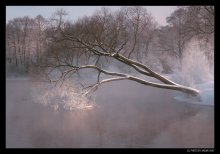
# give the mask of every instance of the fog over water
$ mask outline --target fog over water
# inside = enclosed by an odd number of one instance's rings
[[[6,148],[214,148],[214,110],[215,106],[214,97],[214,6],[187,6],[179,7],[167,18],[168,26],[158,26],[153,17],[149,14],[145,7],[123,7],[116,12],[112,12],[105,8],[97,10],[95,14],[83,17],[73,22],[64,18],[65,10],[59,9],[47,19],[40,15],[35,18],[29,17],[21,17],[10,20],[6,25]]]
[[[45,83],[34,83],[28,80],[6,80],[6,87],[6,147],[27,148],[27,147],[50,148],[61,148],[104,147],[143,148],[159,148],[163,147],[176,148],[207,148],[214,147],[214,106],[208,106],[183,103],[173,98],[179,93],[169,90],[155,88],[141,85],[131,81],[124,81],[114,82],[101,86],[96,93],[95,104],[93,108],[73,110],[52,108],[48,105],[41,105],[44,103],[36,103],[34,98],[43,96],[35,93],[33,98],[33,89],[38,87],[33,85],[41,85],[41,90],[46,92],[46,89],[43,89]]]
[[[142,85],[133,81],[117,81],[104,84],[100,86],[90,99],[81,96],[77,86],[79,82],[81,80],[88,83],[96,80],[95,76],[93,77],[90,72],[82,72],[80,80],[73,78],[64,82],[62,86],[40,81],[32,77],[15,77],[6,79],[6,147],[11,148],[214,148],[214,83],[213,68],[208,65],[206,59],[194,48],[189,50],[191,54],[186,54],[183,60],[184,64],[181,70],[171,74],[162,74],[166,77],[178,83],[198,89],[200,93],[199,97],[191,97],[181,92]],[[112,66],[109,70],[118,72],[121,71]],[[143,78],[156,82],[153,78]],[[137,76],[142,78],[144,76]]]

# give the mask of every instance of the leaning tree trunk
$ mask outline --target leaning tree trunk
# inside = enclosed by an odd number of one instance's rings
[[[160,88],[175,90],[190,94],[195,96],[199,94],[198,90],[193,88],[180,85],[170,80],[156,72],[152,70],[147,66],[137,61],[133,60],[129,57],[126,57],[119,53],[123,47],[124,43],[119,50],[108,45],[109,44],[104,44],[104,46],[103,47],[103,42],[91,42],[85,39],[85,40],[79,36],[72,36],[68,34],[65,34],[59,26],[58,28],[63,38],[61,38],[60,41],[67,40],[73,43],[74,47],[80,49],[84,49],[80,52],[85,52],[82,54],[88,54],[88,52],[91,52],[93,56],[97,56],[98,57],[96,61],[97,64],[100,56],[112,58],[113,59],[121,62],[125,64],[125,66],[131,67],[140,73],[140,74],[152,77],[158,80],[163,83],[161,83],[151,82],[137,77],[133,75],[122,73],[114,72],[110,72],[105,70],[104,71],[102,67],[98,67],[94,64],[89,65],[91,64],[81,66],[77,66],[69,63],[69,62],[64,59],[59,59],[59,56],[56,57],[58,62],[59,62],[57,65],[57,63],[52,66],[54,68],[59,68],[63,67],[68,68],[68,69],[61,71],[62,75],[56,80],[51,80],[48,76],[47,78],[51,81],[57,82],[62,81],[69,75],[77,72],[82,69],[92,69],[97,70],[97,82],[94,84],[87,87],[85,88],[88,89],[84,94],[87,95],[89,92],[94,91],[102,84],[108,82],[120,80],[129,80],[134,81],[141,84],[150,86]],[[101,73],[112,76],[115,76],[113,77],[108,79],[100,80],[100,75]],[[108,49],[105,48],[107,45]],[[55,44],[58,40],[56,40]]]

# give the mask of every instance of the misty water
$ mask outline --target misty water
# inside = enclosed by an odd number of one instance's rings
[[[42,82],[32,77],[21,78],[17,77],[6,79],[6,147],[11,148],[214,148],[214,78],[213,67],[210,67],[207,60],[195,47],[187,53],[183,59],[182,69],[171,74],[161,74],[166,77],[180,84],[195,88],[200,91],[199,97],[192,97],[181,92],[165,89],[156,88],[140,84],[133,81],[117,81],[104,84],[100,86],[90,99],[81,96],[76,83],[85,82],[96,81],[96,76],[92,76],[91,73],[86,71],[87,76],[81,72],[82,79],[78,80],[74,78],[65,81],[62,86],[47,82]],[[138,77],[155,82],[154,79],[139,75]],[[109,70],[119,72],[121,70],[113,67]]]
[[[55,96],[61,97],[60,90],[56,95],[54,90],[63,89],[59,87],[49,89],[44,82],[33,81],[28,78],[20,79],[6,79],[6,147],[13,148],[210,148],[214,147],[214,105],[205,105],[189,103],[176,99],[175,96],[181,96],[182,92],[177,92],[170,90],[162,89],[146,86],[130,81],[120,81],[108,83],[100,87],[95,94],[94,103],[90,107],[70,109],[63,107],[69,102],[65,101],[64,105],[57,107],[52,104],[54,100],[46,104],[40,101],[45,93],[51,92],[53,96],[46,96],[50,99]],[[76,95],[70,95],[71,99],[77,99]],[[73,107],[78,106],[74,103]]]
[[[163,16],[167,23],[163,26],[157,21],[154,14],[144,6],[124,6],[114,11],[105,7],[81,17],[77,13],[73,15],[76,19],[71,19],[66,10],[61,8],[46,18],[44,14],[33,17],[33,13],[25,12],[25,16],[19,16],[6,22],[6,130],[6,148],[13,148],[214,148],[214,56],[214,19],[215,15],[214,6],[186,6],[178,7],[167,17]],[[86,91],[98,89],[86,96],[81,93]],[[157,8],[158,16],[162,10]],[[49,83],[53,80],[60,81]],[[70,8],[73,12],[76,9]],[[14,7],[14,11],[18,10]]]

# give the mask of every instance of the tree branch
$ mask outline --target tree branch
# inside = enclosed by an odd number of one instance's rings
[[[102,84],[109,82],[115,81],[128,79],[128,77],[119,77],[117,78],[112,78],[103,80],[100,82],[99,82],[93,86],[86,92],[83,94],[85,96],[89,94],[89,93],[93,91],[93,92],[97,90],[98,86],[100,86]]]
[[[98,71],[97,83],[95,85],[86,87],[90,89],[83,95],[86,95],[92,91],[95,91],[98,87],[99,86],[104,83],[119,80],[124,80],[126,79],[134,81],[140,83],[144,85],[148,85],[154,87],[166,89],[168,89],[180,91],[190,94],[195,95],[199,94],[199,91],[193,88],[188,87],[177,84],[173,85],[164,84],[156,83],[144,80],[140,78],[130,75],[120,73],[112,72],[107,71],[97,67],[98,66],[90,65],[87,65],[78,67],[76,66],[72,66],[72,68],[62,72],[62,74],[59,79],[51,81],[52,82],[58,82],[62,79],[64,80],[67,74],[73,71],[78,71],[81,69],[94,69]],[[119,76],[120,77],[107,79],[100,81],[100,73],[103,73],[109,75],[115,76]]]

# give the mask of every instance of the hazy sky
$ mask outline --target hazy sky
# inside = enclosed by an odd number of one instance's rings
[[[74,20],[85,15],[92,15],[94,11],[101,8],[103,6],[6,6],[6,20],[8,23],[8,20],[12,19],[15,17],[29,16],[34,18],[36,16],[39,14],[40,14],[46,18],[50,17],[56,10],[60,8],[64,8],[68,13],[68,18]],[[177,7],[175,6],[144,6],[155,18],[156,21],[161,25],[166,25],[166,17],[170,15]],[[113,10],[113,11],[118,9],[122,6],[106,6]]]

